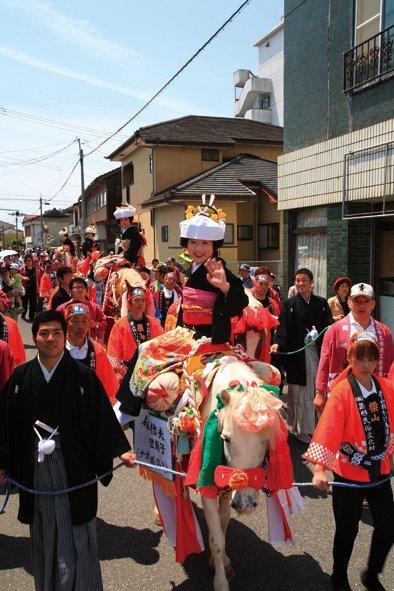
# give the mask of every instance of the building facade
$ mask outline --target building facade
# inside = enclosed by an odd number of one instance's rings
[[[315,274],[315,292],[324,296],[331,295],[333,282],[337,276],[348,276],[355,282],[365,281],[374,285],[377,296],[377,316],[394,327],[394,258],[391,254],[394,241],[394,118],[394,63],[393,59],[394,19],[394,2],[390,0],[322,0],[318,2],[309,0],[298,6],[297,0],[285,0],[285,14],[289,14],[284,27],[284,79],[285,91],[284,114],[284,155],[278,159],[278,209],[284,212],[284,263],[287,285],[291,284],[294,271],[301,266],[310,267]]]
[[[179,223],[184,217],[184,205],[160,197],[182,183],[186,183],[242,154],[259,157],[275,164],[282,151],[282,128],[254,121],[233,118],[189,116],[138,129],[131,138],[110,155],[110,160],[121,161],[122,201],[131,203],[138,208],[135,219],[146,236],[148,245],[144,253],[148,263],[154,256],[164,261],[169,256],[176,256],[180,253],[179,240]],[[235,205],[231,198],[229,204],[226,200],[227,222],[234,227],[231,241],[226,244],[223,251],[224,258],[235,262],[242,259],[242,247],[237,256],[238,245],[242,243],[243,248],[247,244],[255,262],[255,245],[257,241],[253,211],[248,209],[247,223],[240,218],[245,215],[245,207]],[[271,223],[279,224],[269,233],[274,237],[270,243],[275,245],[280,223],[278,218],[272,222],[272,209],[277,216],[276,206],[268,203],[267,210]],[[191,203],[198,204],[202,193],[187,196]],[[280,247],[269,249],[271,255],[275,250],[276,261],[281,259]],[[223,197],[218,195],[218,206],[224,208]]]
[[[87,225],[94,225],[96,229],[96,234],[95,238],[99,244],[101,251],[106,254],[115,248],[115,240],[119,235],[119,231],[116,225],[116,221],[113,216],[116,206],[120,205],[122,200],[121,181],[121,170],[118,166],[117,168],[95,178],[88,186],[85,190],[85,201]]]
[[[284,23],[282,22],[258,40],[254,45],[258,50],[258,76],[254,75],[250,70],[240,69],[233,73],[233,81],[235,97],[234,110],[235,117],[255,120],[260,122],[283,126],[283,90],[284,46]]]
[[[40,247],[49,248],[55,247],[61,245],[62,241],[58,233],[64,227],[68,228],[70,221],[70,214],[65,211],[54,208],[43,213],[42,221],[40,215],[26,215],[23,219],[22,223],[25,242],[27,249]]]

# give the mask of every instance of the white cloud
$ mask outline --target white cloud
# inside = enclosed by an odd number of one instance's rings
[[[70,68],[58,66],[48,61],[36,58],[32,56],[9,47],[0,45],[0,54],[6,58],[63,76],[77,80],[115,92],[122,94],[144,101],[148,100],[151,97],[147,93],[136,90],[132,90],[128,87],[107,81],[100,78],[85,74]],[[167,99],[160,97],[155,101],[169,110],[184,113],[204,114],[201,109],[191,103],[171,98]]]
[[[38,0],[12,0],[10,6],[19,8],[30,17],[52,32],[58,37],[70,43],[84,48],[91,53],[106,58],[110,58],[118,60],[143,60],[142,56],[133,50],[109,39],[105,38],[98,28],[88,21],[74,18],[61,13],[49,2],[45,2]]]

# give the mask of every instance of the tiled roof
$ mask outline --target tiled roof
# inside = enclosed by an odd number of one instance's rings
[[[125,142],[107,157],[111,159],[118,155],[131,144],[139,139],[148,144],[201,145],[216,147],[223,147],[230,146],[238,142],[283,144],[283,128],[278,126],[251,120],[234,118],[199,116],[192,115],[171,120],[140,128]]]
[[[264,187],[273,195],[277,195],[277,163],[248,154],[241,154],[228,161],[194,177],[158,193],[154,194],[142,204],[145,208],[161,202],[171,201],[176,197],[198,195],[205,193],[213,193],[218,197],[252,197],[255,193],[248,185],[259,185]]]

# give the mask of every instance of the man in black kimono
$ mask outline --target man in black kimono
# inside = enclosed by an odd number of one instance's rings
[[[27,487],[42,490],[59,490],[87,482],[111,470],[116,455],[128,466],[133,466],[134,457],[98,378],[88,367],[72,359],[65,348],[66,323],[62,313],[50,310],[37,315],[32,326],[33,337],[39,353],[35,359],[17,368],[0,394],[0,486],[4,483],[6,474]],[[77,591],[99,591],[103,589],[96,542],[95,521],[97,510],[97,483],[67,494],[48,496],[31,494],[20,491],[19,521],[30,525],[35,585],[38,591],[68,590]],[[100,480],[106,487],[112,478],[111,473]]]
[[[313,340],[314,336],[309,334],[313,327],[320,333],[327,326],[333,322],[332,316],[327,300],[312,293],[313,285],[313,273],[308,269],[303,268],[298,270],[295,275],[295,284],[298,294],[284,301],[279,318],[280,323],[277,329],[271,349],[271,353],[295,351],[303,347],[309,340]],[[322,340],[320,337],[316,343],[298,354],[281,357],[287,373],[288,393],[288,423],[292,433],[303,443],[308,443],[314,431],[316,423],[315,411],[313,403],[316,377]]]
[[[57,279],[59,284],[57,290],[52,294],[51,303],[51,309],[55,310],[61,305],[69,301],[72,297],[70,287],[70,283],[73,278],[72,268],[64,266],[59,268],[56,273]]]

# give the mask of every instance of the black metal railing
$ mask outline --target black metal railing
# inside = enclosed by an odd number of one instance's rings
[[[394,36],[394,25],[383,30],[376,35],[357,45],[348,51],[344,53],[344,84],[343,89],[345,93],[354,90],[363,85],[378,80],[390,72],[394,70],[393,48]]]

